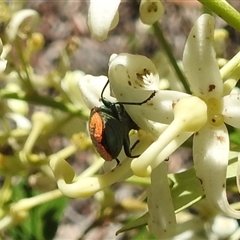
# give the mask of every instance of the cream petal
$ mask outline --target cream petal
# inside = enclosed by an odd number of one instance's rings
[[[109,79],[105,76],[99,76],[85,75],[85,76],[79,79],[79,86],[82,94],[83,100],[90,110],[91,109],[94,107],[98,107],[102,105],[103,105],[100,99],[101,95],[101,93],[104,87],[108,80]],[[114,98],[110,96],[110,92],[109,85],[108,85],[104,92],[104,97],[105,97],[111,101],[116,101],[115,98]]]
[[[119,19],[119,15],[117,10],[120,3],[120,0],[91,0],[90,3],[88,18],[88,25],[91,32],[93,38],[97,40],[102,41],[106,39],[109,31],[114,28],[117,24]]]
[[[206,99],[211,98],[218,98],[222,96],[223,89],[223,85],[220,74],[213,46],[214,42],[213,35],[214,37],[214,18],[207,14],[203,14],[197,21],[193,27],[190,33],[186,43],[183,55],[183,64],[184,70],[190,84],[191,89],[194,94],[198,96]]]
[[[30,120],[27,119],[27,118],[20,114],[16,113],[6,113],[6,117],[12,119],[14,122],[15,120],[15,122],[17,126],[17,128],[24,129],[30,129],[32,125],[30,121]]]
[[[132,88],[146,90],[159,90],[159,76],[156,68],[152,61],[148,58],[144,56],[140,55],[134,55],[126,53],[121,54],[114,54],[110,57],[109,66],[109,70],[108,74],[111,86],[114,92],[118,89],[118,85],[115,88],[115,84],[119,84],[120,84],[126,88]]]
[[[170,123],[173,119],[173,107],[180,98],[188,96],[187,94],[174,91],[159,91],[159,78],[157,70],[151,60],[143,56],[123,53],[125,54],[115,54],[111,56],[109,64],[109,78],[112,90],[118,102],[122,103],[129,114],[138,125],[141,128],[147,130],[145,127],[147,124],[146,120],[149,120],[166,124]],[[143,104],[139,104],[144,101],[147,101]]]
[[[172,152],[168,152],[168,154],[165,158],[169,156],[176,148],[176,144],[174,145],[174,141],[178,139],[178,143],[182,143],[187,139],[184,137],[190,137],[191,133],[197,131],[203,127],[207,120],[207,107],[204,101],[196,97],[189,97],[180,99],[174,108],[174,119],[171,123],[166,129],[153,144],[136,159],[133,160],[131,166],[135,174],[139,176],[145,176],[151,172],[154,168],[165,159],[159,156],[168,150],[172,150]],[[171,148],[169,149],[168,148],[171,146]]]
[[[7,64],[7,60],[4,59],[0,57],[0,72],[3,72],[6,68]]]
[[[238,190],[240,193],[240,154],[238,154],[237,170],[236,179]]]
[[[158,239],[163,239],[165,234],[168,234],[175,231],[176,224],[176,220],[175,216],[173,203],[172,201],[171,194],[168,182],[167,171],[166,163],[164,162],[159,165],[152,171],[151,176],[151,184],[148,189],[148,198],[147,198],[149,213],[148,226],[152,234]],[[161,178],[158,177],[161,176]]]
[[[214,210],[222,213],[230,217],[236,218],[240,218],[240,211],[237,211],[231,208],[228,202],[226,195],[226,172],[228,163],[229,147],[229,138],[227,130],[224,124],[218,127],[214,127],[210,125],[206,124],[200,131],[195,134],[193,142],[193,155],[194,163],[196,174],[199,179],[201,183],[208,202],[210,207]]]
[[[76,107],[82,108],[83,102],[80,90],[79,86],[78,88],[79,83],[79,79],[81,79],[85,74],[84,72],[77,70],[75,71],[67,71],[65,75],[61,82],[61,86],[64,91],[68,96]]]
[[[99,170],[102,164],[102,161],[97,161],[78,177],[74,177],[75,173],[71,166],[68,162],[61,158],[56,154],[50,157],[50,166],[54,174],[59,190],[66,196],[72,198],[82,198],[89,197],[101,190],[108,187],[117,182],[120,182],[132,176],[132,172],[130,166],[131,161],[125,161],[120,165],[115,168],[114,171],[111,171],[102,175],[98,175],[92,176],[94,174]]]
[[[139,121],[135,118],[142,118],[156,122],[166,124],[170,124],[173,120],[174,116],[173,113],[173,109],[176,104],[180,99],[185,97],[189,97],[189,95],[185,93],[175,91],[165,90],[161,90],[155,93],[152,91],[147,91],[132,89],[129,93],[129,97],[125,98],[123,102],[128,101],[133,103],[137,103],[150,98],[147,102],[141,105],[125,105],[123,104],[125,108],[131,117],[137,121]],[[115,94],[118,100],[122,102],[123,100],[122,96],[119,94]],[[125,91],[124,97],[126,95],[126,89]],[[151,93],[153,95],[151,98]]]
[[[179,147],[192,135],[192,133],[186,132],[178,134],[173,140],[171,140],[171,136],[169,137],[167,132],[165,131],[164,131],[155,142],[154,142],[137,158],[132,161],[131,166],[132,169],[135,175],[142,177],[144,177],[149,176],[149,175],[154,168],[155,168],[160,164],[167,158]]]
[[[240,94],[232,94],[225,96],[223,99],[223,105],[224,105],[222,113],[223,114],[225,123],[226,123],[236,128],[240,128]]]
[[[141,128],[147,131],[149,131],[153,134],[158,136],[157,131],[154,130],[155,128],[148,120],[156,119],[154,118],[159,115],[158,109],[153,110],[154,109],[151,105],[152,103],[156,104],[157,100],[158,99],[154,100],[155,93],[159,88],[159,78],[158,73],[154,65],[151,60],[144,56],[139,55],[135,55],[124,53],[119,55],[113,54],[110,59],[109,64],[109,78],[112,90],[119,103],[129,103],[127,104],[123,104],[125,108],[129,114],[137,124]],[[146,113],[144,117],[140,107],[135,103],[140,103],[146,99],[151,100],[146,103],[145,108],[147,110],[149,106],[153,111],[150,117],[145,118],[147,114]],[[166,119],[168,117],[162,117]]]
[[[13,15],[11,20],[6,28],[6,34],[11,42],[12,41],[18,36],[19,33],[22,36],[26,34],[26,38],[29,34],[29,33],[33,31],[38,24],[40,19],[39,15],[35,10],[29,9],[23,9],[13,14]]]
[[[141,21],[146,24],[150,25],[162,18],[162,17],[164,13],[164,8],[160,0],[141,0],[139,10]]]
[[[6,48],[3,48],[3,45],[1,38],[0,39],[0,56],[1,54],[0,59],[0,72],[3,72],[6,68],[7,62],[8,61],[4,59],[5,55],[4,57],[5,54],[3,54],[3,49],[6,51]]]

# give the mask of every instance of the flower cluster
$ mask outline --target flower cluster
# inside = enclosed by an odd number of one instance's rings
[[[236,177],[238,190],[240,193],[240,155],[237,148],[233,152],[230,140],[236,130],[240,128],[240,92],[236,86],[240,75],[240,53],[236,54],[231,60],[221,59],[225,48],[224,41],[228,32],[221,30],[215,31],[215,20],[213,16],[206,14],[201,15],[192,28],[186,41],[181,62],[176,62],[158,24],[165,12],[163,5],[160,0],[140,0],[139,5],[139,18],[143,24],[136,23],[145,29],[144,24],[151,26],[156,37],[161,40],[164,51],[160,52],[151,60],[146,56],[126,53],[111,54],[108,64],[108,73],[101,76],[93,76],[78,70],[70,71],[70,58],[77,46],[76,41],[72,38],[61,51],[56,67],[45,76],[37,75],[31,64],[34,54],[43,48],[44,38],[42,34],[33,31],[41,18],[35,10],[29,9],[20,10],[12,9],[6,3],[0,3],[1,8],[5,14],[0,17],[4,22],[3,37],[0,41],[1,108],[0,145],[0,170],[3,175],[4,181],[1,193],[0,229],[4,230],[20,224],[28,217],[32,208],[64,196],[71,198],[85,198],[93,196],[102,200],[101,214],[114,212],[115,201],[114,194],[109,187],[115,183],[125,181],[144,184],[147,188],[139,200],[134,198],[134,204],[124,204],[124,200],[118,203],[123,210],[141,207],[142,216],[122,227],[117,234],[147,224],[150,233],[158,239],[169,239],[185,231],[179,223],[176,214],[186,214],[189,207],[193,207],[200,213],[193,221],[185,222],[192,231],[203,226],[213,232],[219,222],[230,219],[231,226],[222,235],[221,239],[226,238],[238,227],[236,219],[240,219],[240,212],[229,203],[227,184],[236,185],[231,180]],[[120,16],[119,11],[121,0],[89,0],[88,25],[93,39],[104,41],[110,32],[118,23]],[[192,147],[193,167],[174,174],[168,172],[168,158],[173,161],[172,155],[177,149],[185,144]],[[95,150],[100,154],[87,154],[91,162],[82,164],[80,174],[76,175],[74,169],[66,159],[74,155],[79,151]],[[24,188],[25,184],[40,191],[31,195],[26,194],[17,201],[13,199],[15,188]],[[64,145],[57,146],[52,154],[52,145],[57,144],[55,139],[63,139]],[[226,0],[211,1],[214,6],[220,2],[226,7]],[[231,21],[238,19],[236,12],[232,11]],[[211,2],[198,0],[206,5]],[[23,187],[18,186],[23,179]],[[240,25],[233,23],[236,29]]]
[[[175,221],[171,201],[164,202],[160,200],[165,191],[165,199],[171,199],[168,187],[158,186],[158,176],[166,177],[167,173],[163,161],[193,134],[193,157],[196,174],[202,186],[204,194],[209,205],[213,210],[234,218],[240,218],[240,212],[231,208],[226,197],[226,175],[229,153],[229,136],[225,123],[240,129],[240,94],[230,91],[228,81],[223,82],[214,51],[214,18],[207,14],[203,14],[198,20],[192,29],[186,43],[183,55],[183,68],[192,91],[192,95],[176,91],[164,90],[159,90],[159,76],[153,63],[147,58],[143,56],[127,54],[112,55],[109,62],[109,70],[108,75],[112,92],[111,97],[109,90],[105,97],[111,99],[113,95],[117,102],[142,102],[154,91],[154,96],[147,101],[139,105],[123,104],[126,110],[136,124],[145,131],[145,135],[139,136],[141,145],[136,147],[136,152],[140,153],[139,157],[132,160],[123,161],[122,165],[117,167],[114,172],[114,181],[121,181],[124,172],[124,178],[134,174],[141,177],[151,176],[152,183],[148,193],[149,211],[150,216],[148,221],[150,229],[159,238],[163,233],[170,229]],[[99,98],[103,86],[107,80],[105,76],[97,77],[88,75],[80,80],[80,87],[85,97],[85,102],[90,108],[100,105]],[[112,179],[108,178],[108,185],[112,184]],[[103,187],[107,184],[100,185],[98,180],[98,187]],[[235,86],[236,82],[230,86],[230,90]],[[230,63],[221,70],[229,67]],[[238,61],[234,61],[237,67]],[[162,229],[158,228],[161,223]],[[83,185],[79,183],[79,187]],[[163,224],[167,222],[171,224]]]

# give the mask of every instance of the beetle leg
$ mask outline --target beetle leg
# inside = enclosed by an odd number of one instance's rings
[[[115,159],[117,163],[116,167],[117,166],[120,164],[120,160],[118,158]]]
[[[131,155],[131,150],[136,146],[139,141],[138,139],[134,144],[132,148],[130,148],[130,144],[129,137],[127,134],[124,139],[123,146],[124,144],[124,150],[127,157],[131,158],[135,158],[141,156],[139,155]]]
[[[140,141],[141,140],[137,140],[130,149],[130,151],[132,151]]]

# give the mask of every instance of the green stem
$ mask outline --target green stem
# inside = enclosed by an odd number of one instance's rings
[[[33,92],[34,90],[31,82],[30,79],[28,70],[24,56],[24,55],[20,41],[20,39],[17,39],[16,44],[17,44],[17,48],[21,62],[22,62],[22,65],[26,75],[26,77],[22,77],[21,73],[20,75],[20,70],[19,68],[18,73],[20,77],[23,81],[23,82],[27,88],[28,92]]]
[[[237,70],[237,72],[238,72],[237,68],[239,67],[240,59],[240,52],[239,52],[231,59],[220,69],[220,73],[223,80],[225,81],[229,75],[235,73],[233,72]]]
[[[57,189],[55,190],[54,190],[29,198],[22,199],[18,201],[18,202],[14,204],[12,208],[17,212],[20,211],[27,211],[34,207],[39,206],[37,205],[43,204],[47,202],[51,201],[58,198],[62,196],[62,192],[58,189]]]
[[[228,24],[237,30],[240,31],[240,13],[235,9],[225,0],[197,0],[205,6],[207,7],[215,13],[220,17],[225,20]]]
[[[191,92],[185,77],[179,67],[175,59],[175,58],[172,53],[171,48],[166,40],[158,23],[154,23],[153,26],[154,31],[157,38],[162,45],[164,50],[166,53],[172,65],[173,66],[176,73],[179,78],[179,79],[182,83],[187,93],[191,94]]]
[[[84,120],[87,120],[88,118],[88,114],[84,111],[75,107],[72,104],[68,103],[64,103],[60,101],[58,101],[54,99],[48,98],[50,97],[41,96],[35,93],[36,94],[27,94],[23,92],[18,93],[1,90],[0,93],[0,99],[15,99],[35,104],[49,107],[60,110],[64,112],[70,113],[70,114],[79,116],[80,117]]]

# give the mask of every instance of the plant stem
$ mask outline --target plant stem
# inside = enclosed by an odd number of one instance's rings
[[[164,50],[166,53],[176,73],[179,78],[179,79],[182,83],[187,93],[191,94],[191,92],[185,77],[179,67],[176,61],[174,56],[173,55],[170,47],[164,36],[160,27],[158,23],[154,23],[153,26],[154,31],[157,38],[162,45]]]
[[[207,7],[215,13],[220,17],[225,20],[228,24],[237,30],[240,31],[240,13],[234,8],[225,0],[197,0],[205,6]]]
[[[1,90],[0,93],[0,99],[15,99],[28,102],[28,103],[32,103],[49,107],[63,111],[69,113],[73,115],[77,115],[83,119],[83,120],[87,120],[88,118],[88,114],[84,111],[75,107],[72,104],[68,103],[64,103],[60,101],[58,101],[54,99],[48,98],[50,97],[41,96],[35,93],[36,94],[27,94],[23,92],[12,92]]]
[[[28,92],[33,92],[34,90],[32,84],[30,80],[29,74],[26,61],[25,60],[23,51],[20,41],[20,39],[17,39],[16,44],[17,44],[17,48],[19,55],[19,57],[22,63],[22,66],[25,72],[26,76],[24,77],[21,75],[20,70],[19,68],[18,71],[17,71],[19,75],[19,76],[22,80],[26,87]]]

